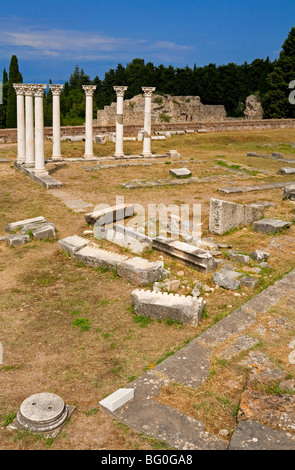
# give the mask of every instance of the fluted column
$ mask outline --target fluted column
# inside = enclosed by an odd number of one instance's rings
[[[63,85],[50,84],[49,86],[52,93],[52,127],[53,137],[52,160],[61,160],[61,147],[60,124],[60,95]]]
[[[117,102],[116,125],[116,135],[115,152],[114,156],[116,157],[120,157],[124,156],[123,147],[123,102],[124,94],[128,87],[126,86],[114,86],[114,89],[116,93],[117,97]]]
[[[93,93],[97,86],[95,85],[81,85],[84,90],[86,97],[85,123],[85,151],[84,158],[90,158],[94,157],[93,150]]]
[[[16,161],[21,164],[25,162],[26,149],[25,128],[25,111],[24,102],[25,86],[22,84],[13,84],[17,97],[17,144],[18,152]]]
[[[25,97],[25,156],[25,161],[24,166],[28,168],[34,168],[35,164],[35,160],[34,137],[34,98],[33,85],[27,84],[24,85]]]
[[[44,125],[43,104],[43,100],[44,92],[47,87],[47,84],[37,84],[33,86],[34,91],[35,109],[35,162],[34,173],[47,173],[45,166],[44,145]]]
[[[154,87],[142,87],[142,89],[144,93],[145,102],[144,125],[143,151],[141,155],[145,157],[151,156],[152,155],[151,150],[151,103],[152,93],[157,89]]]

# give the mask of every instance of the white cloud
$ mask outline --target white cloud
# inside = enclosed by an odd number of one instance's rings
[[[101,34],[94,32],[74,30],[66,30],[55,28],[38,29],[34,26],[23,26],[20,18],[10,18],[9,22],[7,18],[0,18],[0,36],[1,56],[12,54],[12,53],[19,54],[22,60],[31,59],[39,59],[40,57],[47,56],[62,60],[76,60],[81,59],[89,61],[109,60],[127,60],[132,56],[142,56],[147,54],[151,57],[156,57],[160,54],[164,56],[167,55],[171,56],[183,53],[191,48],[190,46],[177,44],[175,42],[155,40],[149,40],[141,38],[136,39],[123,37],[114,37]]]

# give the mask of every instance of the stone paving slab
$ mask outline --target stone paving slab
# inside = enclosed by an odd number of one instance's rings
[[[58,188],[62,186],[62,183],[54,178],[50,175],[45,173],[43,175],[42,173],[37,175],[30,169],[26,168],[22,165],[21,165],[16,162],[14,162],[14,166],[19,170],[24,173],[43,187],[47,189],[51,189]]]
[[[198,388],[207,378],[210,372],[210,358],[214,352],[214,348],[257,322],[260,315],[267,312],[271,306],[275,305],[283,299],[294,296],[295,290],[295,270],[293,270],[203,333],[186,346],[134,381],[128,384],[129,388],[134,388],[134,398],[110,415],[138,431],[164,441],[170,446],[176,449],[203,450],[262,450],[266,449],[273,450],[295,449],[295,435],[289,433],[290,428],[294,431],[294,396],[275,396],[283,403],[278,403],[278,410],[273,419],[267,418],[271,413],[271,401],[274,397],[268,396],[256,401],[257,405],[252,404],[251,420],[240,420],[229,444],[222,439],[207,432],[203,424],[168,406],[157,402],[156,397],[160,395],[162,387],[174,382],[193,388]],[[277,368],[272,368],[266,359],[266,380],[277,378],[283,378],[284,374],[277,374]],[[244,336],[245,341],[234,340],[242,352],[254,346],[255,341]],[[280,427],[281,414],[280,405],[284,408],[284,430],[273,429],[270,425]],[[265,423],[258,423],[256,418],[266,415]],[[232,354],[235,350],[234,345],[227,353]],[[252,401],[248,391],[249,399],[248,404]]]
[[[254,421],[249,420],[249,421],[240,422],[237,427],[232,437],[228,450],[248,450],[252,451],[263,450],[295,450],[295,435],[287,434],[285,432],[272,429],[266,426],[260,424]]]
[[[294,180],[293,182],[288,182],[282,183],[278,182],[276,183],[264,184],[252,186],[240,186],[224,188],[219,188],[218,190],[224,193],[228,194],[232,194],[250,192],[254,191],[267,190],[284,188],[290,185],[294,185],[295,184]]]

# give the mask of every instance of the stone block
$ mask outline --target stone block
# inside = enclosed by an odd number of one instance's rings
[[[236,279],[234,279],[230,276],[221,272],[215,272],[212,277],[212,281],[217,285],[225,289],[231,290],[235,290],[240,287],[240,283],[241,282]]]
[[[89,266],[96,268],[97,267],[105,268],[115,270],[117,270],[120,264],[128,259],[128,256],[126,256],[107,250],[100,249],[97,245],[91,243],[74,252],[73,256],[77,261]]]
[[[293,185],[291,185],[284,188],[284,192],[282,198],[284,200],[290,199],[291,200],[295,201],[295,184]]]
[[[133,257],[121,263],[118,267],[117,273],[120,276],[134,284],[142,286],[152,284],[157,281],[159,281],[167,277],[169,273],[168,271],[164,269],[164,261],[159,261],[151,262],[145,259],[138,257]]]
[[[94,142],[100,144],[105,144],[106,142],[106,136],[104,135],[96,135],[94,139]]]
[[[129,233],[121,232],[111,227],[106,228],[99,226],[95,225],[93,231],[94,236],[99,239],[104,238],[113,243],[117,245],[130,250],[134,253],[139,254],[151,248],[153,242],[137,238],[132,235],[127,234]]]
[[[116,221],[121,220],[134,215],[134,205],[130,204],[121,204],[119,205],[95,211],[91,213],[85,214],[85,219],[87,223],[91,224],[95,224],[99,226],[110,224]]]
[[[158,237],[153,239],[153,248],[154,248],[167,254],[172,257],[177,259],[201,272],[208,273],[213,271],[217,269],[218,264],[214,257],[209,252],[196,247],[187,243],[176,240],[166,238],[162,237]]]
[[[39,227],[32,231],[32,233],[33,237],[39,240],[43,240],[53,238],[55,238],[56,235],[55,228],[54,224],[49,223],[47,224],[41,224],[43,225]]]
[[[240,280],[241,285],[247,287],[251,288],[255,288],[255,287],[259,281],[259,279],[249,276],[243,276]]]
[[[286,175],[287,174],[295,174],[295,168],[287,167],[283,167],[285,168],[281,168],[278,172],[278,174]]]
[[[25,235],[21,234],[17,233],[19,234],[10,234],[5,237],[6,242],[8,246],[18,246],[29,242],[30,240],[30,239],[29,235],[23,234]]]
[[[9,223],[6,227],[5,231],[9,233],[10,233],[21,228],[30,224],[38,224],[47,223],[47,220],[42,216],[39,217],[31,218],[18,221],[17,222]]]
[[[109,410],[113,412],[122,406],[129,401],[134,398],[134,389],[120,388],[115,392],[99,402],[100,405]]]
[[[283,159],[284,158],[284,154],[276,152],[272,152],[272,156],[279,159]]]
[[[77,235],[73,235],[75,236],[70,236],[65,238],[58,241],[59,246],[62,251],[64,251],[73,257],[76,252],[84,247],[89,244],[89,240],[86,239]]]
[[[161,320],[167,318],[186,324],[194,326],[198,325],[202,316],[204,305],[203,299],[190,296],[185,296],[176,294],[160,293],[136,289],[131,294],[132,306],[133,304],[136,315],[142,315],[154,319]]]
[[[244,205],[222,200],[211,198],[210,203],[209,231],[209,232],[214,234],[221,235],[235,228],[244,226]]]
[[[231,253],[228,255],[228,259],[231,260],[236,261],[242,264],[247,264],[251,262],[252,261],[250,256],[237,253]]]
[[[210,203],[209,231],[214,234],[221,235],[233,229],[247,226],[264,216],[265,204],[254,204],[244,205],[228,201],[211,198]]]
[[[276,233],[286,228],[289,228],[292,224],[291,222],[287,222],[277,219],[262,219],[253,223],[253,230],[264,233]]]
[[[270,254],[261,250],[257,249],[251,255],[255,260],[260,261],[264,261],[268,259],[270,255]]]
[[[245,210],[244,221],[244,226],[248,226],[252,224],[253,222],[258,220],[262,218],[264,214],[265,209],[265,205],[257,203],[258,204],[252,204],[246,205],[244,206]]]
[[[180,178],[185,178],[191,176],[191,171],[189,169],[185,168],[179,168],[177,169],[173,169],[169,170],[169,173],[173,176]]]

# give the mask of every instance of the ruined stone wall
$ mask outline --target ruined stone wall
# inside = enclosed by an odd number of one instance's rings
[[[223,121],[226,117],[226,112],[224,106],[220,105],[203,105],[199,96],[181,96],[159,95],[154,94],[152,100],[152,107],[151,111],[152,117],[152,123],[157,124],[164,122],[177,123],[181,123],[199,121],[210,122]],[[144,96],[142,94],[134,96],[131,100],[124,100],[124,125],[139,125],[143,128],[144,120],[144,109],[145,105]],[[116,121],[116,101],[102,110],[97,110],[97,123],[102,126],[111,125]]]
[[[282,129],[295,129],[295,119],[272,119],[266,120],[232,119],[227,119],[226,121],[216,122],[187,122],[152,124],[152,132],[162,131],[185,130],[192,130],[196,131],[202,129],[206,130],[208,133],[213,132],[219,132],[251,130]],[[0,129],[0,143],[13,143],[17,142],[17,129]],[[72,136],[85,134],[85,126],[61,126],[61,136],[70,135]],[[115,132],[115,122],[111,125],[99,125],[94,122],[93,129],[93,135],[102,134],[108,134],[111,132]],[[124,125],[124,136],[136,136],[142,125],[138,124],[136,125]],[[44,127],[44,137],[52,136],[52,127]]]

